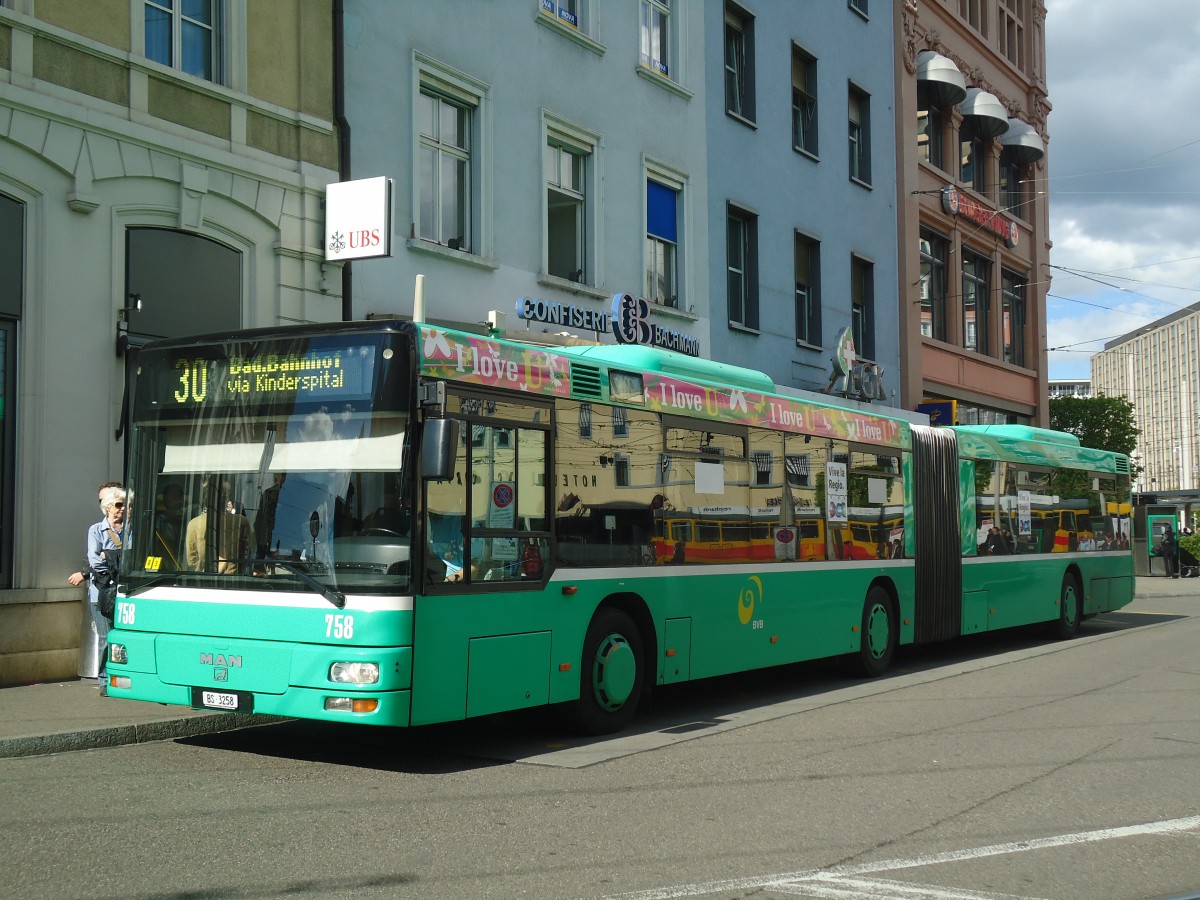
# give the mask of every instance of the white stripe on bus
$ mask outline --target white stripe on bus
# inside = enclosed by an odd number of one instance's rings
[[[141,599],[181,602],[228,604],[246,606],[264,606],[280,608],[303,608],[338,609],[333,604],[318,594],[297,591],[285,593],[208,589],[181,589],[176,587],[160,586],[128,597],[120,596],[118,602],[136,602]],[[346,595],[345,611],[375,612],[398,611],[411,611],[413,607],[413,596]]]

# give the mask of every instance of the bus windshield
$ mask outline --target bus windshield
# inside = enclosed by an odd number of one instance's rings
[[[130,495],[122,563],[123,580],[132,592],[164,584],[184,584],[241,591],[286,590],[389,592],[408,590],[411,516],[405,466],[411,390],[399,336],[391,334],[349,335],[144,350],[139,362],[131,437]]]

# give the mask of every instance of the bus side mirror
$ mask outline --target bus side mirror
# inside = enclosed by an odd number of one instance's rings
[[[458,437],[458,420],[440,418],[425,419],[422,435],[421,460],[421,475],[424,480],[447,481],[453,477]]]

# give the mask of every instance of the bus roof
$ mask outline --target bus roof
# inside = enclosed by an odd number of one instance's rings
[[[691,380],[696,380],[773,394],[776,390],[773,380],[766,374],[756,370],[689,356],[663,349],[631,345],[593,345],[589,346],[571,346],[555,348],[555,352],[565,356],[585,358],[589,361],[603,363],[636,372],[655,372]]]
[[[971,433],[1001,438],[1010,440],[1060,444],[1066,446],[1078,447],[1082,445],[1077,436],[1069,433],[1023,425],[966,425],[954,426],[954,430],[963,433]]]

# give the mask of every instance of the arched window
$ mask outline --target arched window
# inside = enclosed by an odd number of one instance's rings
[[[185,232],[161,228],[135,227],[126,230],[126,283],[130,306],[142,304],[139,312],[129,314],[129,336],[132,344],[138,345],[154,338],[179,337],[238,329],[242,326],[241,253],[207,238]]]

